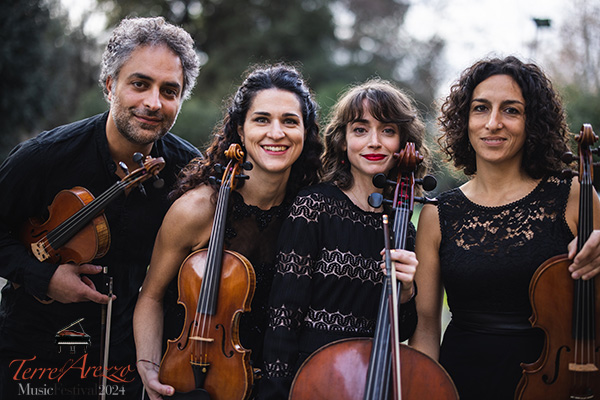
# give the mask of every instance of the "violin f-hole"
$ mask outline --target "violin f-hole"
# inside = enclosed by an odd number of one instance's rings
[[[217,330],[222,330],[221,349],[222,353],[226,358],[230,358],[234,355],[234,351],[230,350],[228,354],[226,348],[226,331],[223,325],[219,323],[216,327]]]
[[[558,379],[560,363],[561,354],[564,349],[567,353],[571,351],[569,347],[567,346],[561,346],[558,350],[556,354],[554,368],[554,377],[550,378],[546,375],[542,375],[542,381],[547,384],[552,384]]]

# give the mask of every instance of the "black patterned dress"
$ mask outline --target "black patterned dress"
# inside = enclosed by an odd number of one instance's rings
[[[354,337],[373,337],[383,279],[383,274],[379,266],[382,259],[380,252],[384,246],[382,222],[382,213],[365,212],[353,204],[341,190],[332,184],[319,184],[300,193],[294,202],[280,233],[280,251],[277,258],[277,269],[271,293],[269,327],[265,336],[265,376],[260,384],[259,399],[286,399],[292,380],[301,363],[313,352],[326,344],[339,339]],[[411,301],[401,306],[401,336],[403,340],[412,335],[416,325],[415,301]],[[407,248],[413,250],[415,229],[410,225]]]
[[[547,259],[555,255],[567,253],[567,244],[574,238],[566,222],[565,213],[571,183],[552,176],[542,180],[532,192],[518,201],[498,207],[485,207],[470,202],[459,188],[440,194],[438,207],[442,237],[439,253],[442,279],[453,318],[444,334],[439,361],[447,370],[456,384],[461,400],[482,399],[497,400],[513,399],[515,390],[522,373],[521,362],[530,363],[539,358],[544,341],[542,330],[533,329],[528,319],[532,312],[528,294],[529,283],[536,269]]]

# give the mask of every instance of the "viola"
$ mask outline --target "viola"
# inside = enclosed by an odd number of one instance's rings
[[[390,312],[401,289],[392,287],[392,281],[395,276],[391,269],[391,263],[389,255],[389,235],[387,231],[387,220],[384,219],[384,232],[386,243],[386,266],[389,270],[384,279],[384,289],[381,294],[374,338],[344,339],[325,345],[308,357],[295,376],[290,392],[290,400],[345,398],[344,399],[386,400],[391,398],[408,400],[417,399],[458,399],[458,393],[449,375],[436,361],[424,354],[406,345],[398,343],[397,334],[399,327],[391,322],[395,319],[394,314]],[[377,174],[372,181],[379,188],[389,184],[395,185],[393,200],[387,200],[379,193],[372,194],[369,198],[369,204],[374,207],[379,207],[385,202],[390,203],[395,214],[392,231],[395,249],[405,249],[409,222],[413,211],[414,201],[427,202],[435,201],[414,196],[415,184],[421,184],[427,190],[432,190],[436,186],[435,178],[429,176],[422,179],[415,179],[414,173],[418,164],[424,159],[416,150],[414,143],[409,142],[401,152],[394,155],[400,172],[397,181],[389,181],[384,174]]]
[[[600,319],[597,314],[600,309],[600,293],[595,290],[600,282],[600,275],[590,280],[572,279],[568,269],[572,261],[565,255],[551,257],[539,267],[534,274],[530,283],[529,292],[533,313],[530,319],[532,326],[540,328],[545,332],[546,340],[542,354],[536,362],[529,364],[522,363],[523,374],[515,393],[515,400],[540,399],[580,399],[585,400],[600,399]],[[578,143],[580,195],[579,204],[578,251],[580,251],[594,229],[593,220],[593,197],[597,195],[592,185],[593,177],[592,153],[598,153],[598,149],[591,149],[591,145],[598,140],[590,124],[584,124],[579,134],[574,137]],[[570,161],[571,156],[567,153],[565,160]]]
[[[242,313],[249,311],[255,288],[255,273],[251,264],[242,254],[224,249],[224,238],[229,192],[235,188],[239,179],[248,179],[246,175],[241,174],[242,168],[248,169],[252,166],[242,164],[243,153],[239,144],[232,144],[225,153],[230,160],[223,172],[208,248],[193,252],[183,262],[178,276],[179,302],[185,308],[185,320],[182,332],[177,339],[168,341],[167,348],[160,365],[159,374],[160,382],[174,387],[179,398],[194,399],[244,399],[249,397],[253,383],[253,371],[250,365],[250,350],[244,349],[239,340],[239,318]]]
[[[58,193],[49,207],[49,217],[45,222],[38,218],[30,218],[21,229],[20,236],[22,242],[29,246],[32,254],[40,261],[46,261],[58,264],[69,263],[82,264],[105,255],[110,247],[110,233],[107,220],[103,212],[106,206],[126,190],[140,184],[151,177],[155,177],[165,165],[163,157],[153,158],[148,156],[140,167],[114,184],[96,199],[87,189],[78,186],[68,190],[63,190]],[[141,160],[144,156],[140,153],[135,153],[134,160]]]

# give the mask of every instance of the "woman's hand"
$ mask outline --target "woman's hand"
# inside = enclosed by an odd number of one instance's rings
[[[410,300],[414,294],[414,278],[418,262],[415,253],[405,250],[396,250],[392,249],[390,252],[391,258],[396,275],[396,279],[402,282],[400,299],[400,303],[404,303]],[[380,265],[386,274],[385,262]],[[384,258],[386,252],[382,251]]]
[[[569,268],[569,270],[573,279],[581,278],[587,280],[597,276],[600,272],[600,230],[594,230],[579,253],[576,254],[577,248],[577,237],[568,245],[568,257],[574,261]]]
[[[163,399],[163,395],[168,396],[172,396],[174,393],[174,388],[170,386],[161,384],[158,379],[159,365],[149,360],[141,359],[137,361],[137,369],[139,374],[142,379],[144,386],[150,400],[158,400]]]

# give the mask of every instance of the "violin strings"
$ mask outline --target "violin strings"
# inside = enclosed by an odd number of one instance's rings
[[[133,183],[131,175],[127,175],[130,179],[125,178],[117,182],[99,196],[83,206],[80,210],[68,218],[47,234],[49,244],[55,249],[59,248],[63,245],[88,222],[96,216],[115,197]]]
[[[222,245],[223,241],[225,226],[225,218],[229,196],[232,175],[227,173],[221,184],[214,217],[212,229],[207,251],[207,257],[204,276],[197,305],[196,316],[200,313],[200,320],[195,329],[194,336],[206,339],[205,336],[209,334],[212,317],[212,306],[216,307],[216,296],[220,275],[220,265],[222,261],[223,253]],[[194,342],[200,342],[195,348],[193,353],[197,358],[206,357],[206,348],[209,342],[205,340],[197,340]],[[226,171],[230,170],[229,164]],[[202,362],[208,362],[205,358]]]
[[[580,278],[574,281],[575,309],[574,327],[575,339],[575,348],[574,361],[575,365],[581,365],[586,366],[594,363],[595,336],[594,333],[595,326],[594,315],[594,305],[595,297],[593,280],[584,280]],[[579,239],[578,244],[578,251],[580,251],[591,234],[593,227],[593,195],[590,166],[584,163],[583,168],[583,178],[581,182],[580,195],[580,209],[579,218],[580,228],[578,232]],[[589,373],[580,373],[574,372],[574,383],[576,387],[586,387],[589,383],[591,378]]]
[[[71,216],[46,235],[51,246],[56,249],[63,245],[88,222],[99,214],[101,210],[119,194],[133,184],[143,181],[144,176],[150,176],[145,168],[135,171],[113,185],[99,196],[83,206],[81,210]]]

